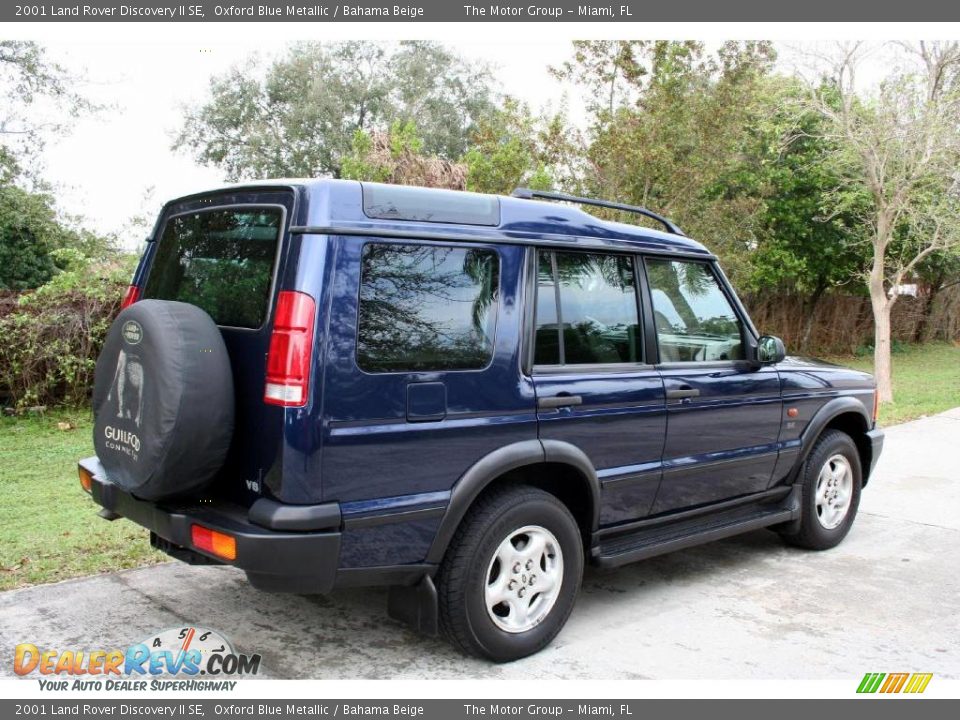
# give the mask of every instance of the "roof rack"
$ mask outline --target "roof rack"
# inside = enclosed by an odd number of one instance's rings
[[[639,214],[659,222],[664,225],[668,232],[676,235],[686,237],[682,230],[670,220],[642,207],[560,193],[535,190],[527,188],[517,188],[512,192],[513,197],[524,199],[543,199],[569,202],[618,210]]]

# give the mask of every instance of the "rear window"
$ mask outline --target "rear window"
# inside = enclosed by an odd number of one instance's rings
[[[278,242],[282,231],[283,210],[277,206],[209,209],[177,215],[168,220],[161,236],[144,291],[144,297],[186,302],[202,307],[220,326],[258,328],[263,325],[267,313]]]

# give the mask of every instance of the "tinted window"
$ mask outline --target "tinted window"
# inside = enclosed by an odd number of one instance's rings
[[[175,216],[168,220],[161,236],[144,291],[144,297],[191,303],[204,309],[218,325],[249,328],[258,328],[264,323],[267,310],[278,241],[282,227],[282,211],[278,208],[238,208],[201,211]]]
[[[363,249],[357,348],[357,362],[362,369],[372,372],[479,369],[487,365],[492,357],[498,301],[499,265],[497,254],[490,250],[414,245],[368,244]]]
[[[634,363],[641,360],[640,333],[632,259],[624,256],[589,253],[556,253],[540,252],[535,349],[535,364],[552,364]],[[559,309],[556,304],[559,293]]]
[[[557,304],[556,285],[554,281],[553,258],[553,253],[541,252],[538,256],[538,280],[536,310],[536,331],[535,340],[534,363],[540,365],[553,365],[560,364],[560,348],[557,312]]]
[[[741,323],[708,264],[704,263],[648,259],[646,263],[652,298],[661,362],[689,362],[743,359]]]
[[[499,200],[494,196],[447,190],[368,183],[362,183],[364,213],[372,218],[495,226],[499,224]]]

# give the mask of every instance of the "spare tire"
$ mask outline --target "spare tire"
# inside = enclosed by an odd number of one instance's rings
[[[142,500],[157,500],[198,491],[214,477],[225,461],[233,433],[234,417],[234,396],[231,366],[221,333],[209,315],[194,305],[173,301],[143,300],[124,309],[112,324],[96,366],[93,401],[94,419],[94,447],[109,480]]]

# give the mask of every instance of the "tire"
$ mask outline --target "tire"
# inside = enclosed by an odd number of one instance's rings
[[[508,662],[536,653],[550,643],[565,624],[574,605],[582,578],[584,560],[582,539],[576,522],[567,507],[551,494],[528,486],[514,486],[495,490],[483,495],[469,511],[454,536],[438,573],[439,620],[442,634],[464,653],[499,662]],[[495,605],[492,599],[497,588],[510,600]],[[531,541],[543,550],[529,555]]]
[[[801,517],[798,530],[788,533],[780,532],[786,541],[799,547],[816,550],[826,550],[834,547],[842,541],[849,531],[857,514],[862,486],[862,471],[859,454],[856,445],[850,436],[838,430],[827,430],[817,440],[804,466],[802,480]]]
[[[109,480],[139,498],[150,501],[194,493],[202,489],[217,473],[225,461],[233,435],[234,399],[231,365],[222,336],[212,319],[200,308],[185,303],[145,299],[121,311],[111,327],[96,365],[93,401],[95,450]]]

